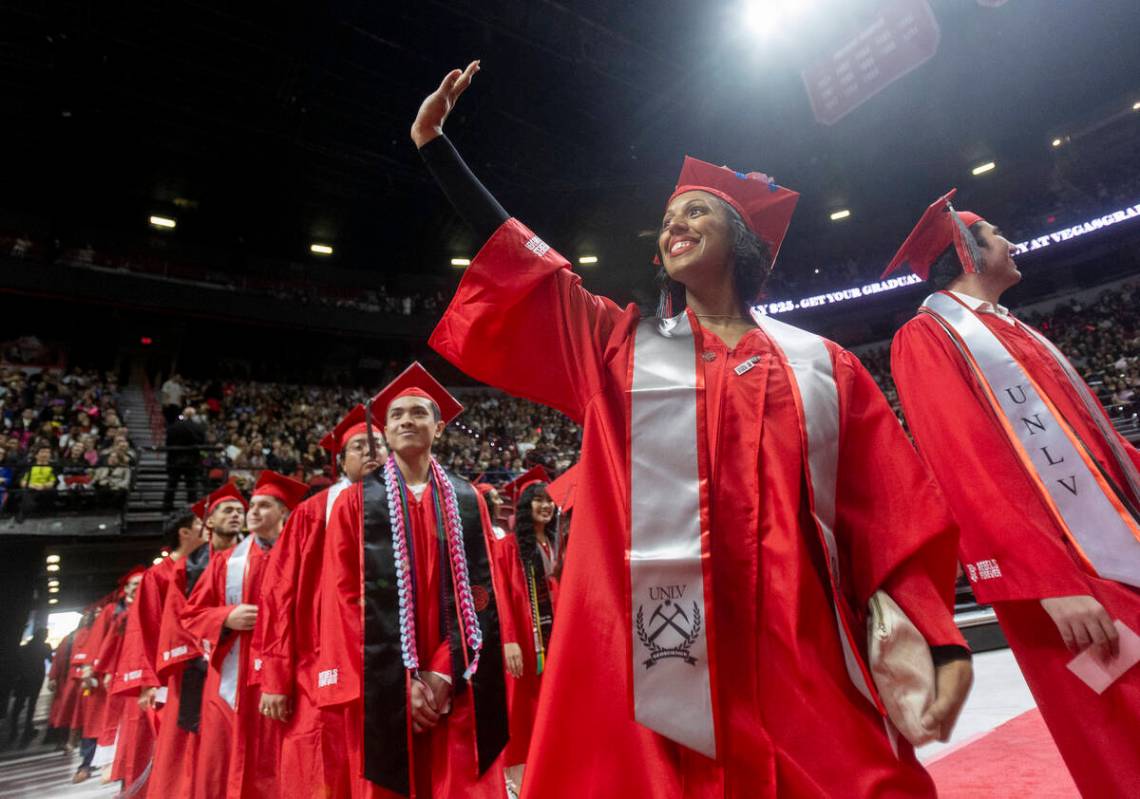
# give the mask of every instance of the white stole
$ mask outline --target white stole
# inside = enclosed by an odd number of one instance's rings
[[[963,356],[987,398],[1010,443],[1049,508],[1078,552],[1097,575],[1140,588],[1140,523],[1134,518],[1082,441],[1008,349],[969,307],[947,293],[939,292],[926,298],[921,309],[939,323]],[[1034,337],[1059,363],[1104,436],[1135,497],[1140,497],[1140,478],[1097,406],[1092,407],[1087,387],[1061,353],[1041,335],[1017,321],[1019,327]]]

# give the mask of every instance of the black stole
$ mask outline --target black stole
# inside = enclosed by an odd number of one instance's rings
[[[364,750],[364,776],[373,783],[404,796],[410,795],[407,690],[399,627],[399,608],[387,495],[382,468],[364,478],[362,486],[363,510],[364,650],[363,654]],[[457,499],[472,592],[478,597],[486,596],[486,604],[475,602],[483,640],[478,670],[468,685],[462,676],[465,669],[465,642],[461,640],[455,618],[454,590],[449,567],[442,568],[441,625],[450,643],[454,695],[460,695],[469,688],[473,690],[479,772],[484,773],[503,751],[509,736],[501,636],[487,550],[476,493],[470,483],[448,474]],[[441,564],[449,564],[445,543],[441,543]]]
[[[177,723],[181,729],[197,734],[199,730],[202,698],[207,669],[207,661],[203,658],[196,658],[185,663],[181,678],[179,713]],[[212,548],[209,544],[199,547],[187,557],[185,562],[186,580],[185,596],[189,597],[198,581],[204,573],[210,561]]]

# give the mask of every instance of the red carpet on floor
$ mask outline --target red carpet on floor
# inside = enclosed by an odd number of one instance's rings
[[[1080,799],[1080,795],[1067,770],[1038,710],[1033,708],[961,747],[951,751],[926,766],[934,778],[940,799]]]

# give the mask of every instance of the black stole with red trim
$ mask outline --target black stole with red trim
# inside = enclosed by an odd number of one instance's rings
[[[364,710],[364,776],[377,785],[407,797],[411,786],[406,671],[403,665],[399,621],[399,606],[387,493],[381,469],[365,477],[362,484],[363,514],[364,645],[362,679]],[[469,687],[462,677],[467,657],[455,618],[454,593],[445,542],[441,542],[442,621],[450,644],[454,695],[460,695],[470,687],[473,691],[479,771],[484,774],[503,750],[509,737],[501,636],[488,555],[476,493],[469,482],[447,474],[455,491],[463,533],[469,576],[483,638],[479,665]],[[414,564],[416,553],[412,551],[411,531],[407,531],[409,550]]]

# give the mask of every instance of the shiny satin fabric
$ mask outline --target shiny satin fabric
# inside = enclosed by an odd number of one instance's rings
[[[709,629],[713,617],[711,587],[705,587],[705,566],[710,556],[708,542],[707,488],[699,474],[697,430],[698,384],[695,343],[687,314],[667,320],[646,319],[637,326],[630,393],[630,534],[628,550],[632,686],[634,718],[649,729],[711,758],[716,758],[717,747],[712,686],[716,676],[710,660]]]
[[[1140,588],[1140,526],[1125,507],[1077,435],[1008,350],[968,307],[950,295],[940,291],[925,300],[921,309],[935,319],[959,349],[983,389],[1010,442],[1079,554],[1097,575]]]
[[[251,534],[238,544],[226,565],[225,592],[225,604],[230,605],[242,604],[243,599],[243,588],[250,549],[255,537]],[[231,708],[236,708],[236,701],[238,685],[241,646],[235,641],[223,661],[220,672],[219,694]]]

